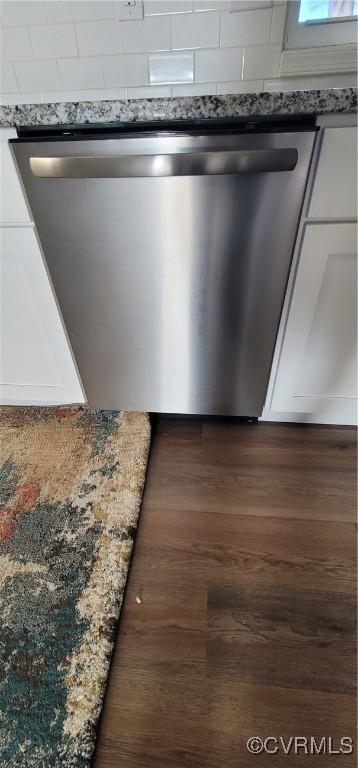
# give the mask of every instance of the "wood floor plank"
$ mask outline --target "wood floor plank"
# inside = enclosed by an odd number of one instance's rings
[[[152,584],[152,571],[163,566],[170,560],[170,571],[160,589],[164,600],[168,582],[177,584],[184,580],[193,582],[193,600],[196,594],[195,586],[204,578],[206,583],[214,580],[225,583],[252,583],[292,584],[295,578],[300,579],[300,589],[329,589],[333,591],[350,593],[356,589],[351,576],[355,569],[356,555],[355,530],[353,524],[329,522],[292,520],[266,517],[258,521],[256,517],[178,510],[166,510],[164,526],[162,510],[150,509],[150,528],[146,531],[140,572],[150,576],[148,586]],[[135,563],[132,577],[141,589],[140,579]]]
[[[339,768],[340,765],[352,767],[356,762],[354,755],[314,756],[276,754],[272,756],[266,755],[249,755],[246,746],[247,739],[254,735],[282,737],[286,739],[293,735],[317,736],[331,735],[337,745],[343,734],[355,734],[356,723],[354,700],[349,696],[271,686],[259,685],[227,679],[216,679],[211,691],[208,730],[208,752],[219,743],[222,748],[223,764],[218,761],[217,765],[226,765],[230,768],[260,766],[276,766],[300,768],[305,764],[312,768],[320,763],[331,768]]]
[[[261,584],[257,587],[211,586],[208,591],[208,674],[212,677],[221,676],[263,684],[355,695],[355,597],[316,591],[304,592],[292,584],[290,588],[272,586],[268,588]]]
[[[354,670],[355,648],[356,545],[354,524],[356,505],[356,431],[346,428],[266,424],[250,425],[227,421],[160,418],[156,422],[141,516],[103,711],[94,764],[95,768],[222,768],[248,768],[253,765],[302,766],[302,755],[282,755],[249,755],[245,741],[252,735],[354,736],[355,722]],[[326,768],[355,765],[355,755],[324,755]]]

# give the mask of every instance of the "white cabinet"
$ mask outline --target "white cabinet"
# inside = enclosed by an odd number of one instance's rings
[[[0,131],[2,153],[1,158],[1,213],[0,236],[0,404],[55,404],[84,402],[84,396],[48,276],[34,227],[31,223],[28,209],[7,142],[10,131]]]
[[[0,171],[1,175],[0,194],[0,224],[7,224],[30,223],[31,221],[29,212],[22,189],[21,183],[17,173],[9,145],[8,140],[17,136],[14,130],[0,129]]]
[[[0,385],[0,401],[7,404],[12,403],[54,404],[83,401],[83,395],[71,354],[50,285],[34,230],[29,227],[1,227],[0,232],[1,330]]]
[[[326,417],[346,423],[355,423],[356,414],[357,288],[356,224],[331,224],[307,224],[304,234],[299,266],[278,367],[271,407],[276,411],[318,415],[321,422]]]
[[[328,128],[324,132],[309,210],[309,218],[331,219],[336,220],[340,218],[357,218],[357,169],[356,165],[357,147],[357,127],[336,128]]]
[[[356,172],[357,136],[355,126],[326,127],[323,133],[317,164],[313,169],[304,206],[294,261],[279,332],[263,419],[281,421],[303,421],[321,423],[352,424],[357,423],[357,229]]]

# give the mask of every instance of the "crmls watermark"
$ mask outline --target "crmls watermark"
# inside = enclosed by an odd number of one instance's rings
[[[252,754],[259,754],[264,753],[272,755],[279,754],[292,755],[339,755],[352,754],[354,750],[354,742],[352,738],[344,735],[340,739],[336,739],[331,736],[313,737],[315,736],[268,736],[264,738],[257,736],[252,736],[247,740],[246,745],[248,751]]]

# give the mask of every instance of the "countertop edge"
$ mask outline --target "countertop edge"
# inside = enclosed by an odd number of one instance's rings
[[[63,102],[40,104],[0,105],[0,128],[46,125],[74,125],[122,123],[161,120],[169,120],[235,118],[252,116],[351,113],[357,112],[357,88],[350,87],[319,90],[249,93],[218,96],[202,96],[79,102]]]

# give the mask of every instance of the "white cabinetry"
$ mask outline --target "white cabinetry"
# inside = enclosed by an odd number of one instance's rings
[[[14,133],[3,129],[0,133],[1,145],[0,299],[0,404],[55,404],[84,401],[82,390],[46,270],[36,234],[8,144],[8,140]]]
[[[318,414],[322,422],[325,416],[346,423],[354,422],[355,415],[356,375],[356,272],[357,268],[356,247],[356,228],[354,224],[308,224],[304,234],[298,271],[275,383],[271,406],[273,410],[311,414]]]
[[[329,128],[324,130],[318,164],[308,215],[309,219],[320,218],[336,220],[342,218],[357,218],[357,177],[356,168],[357,146],[357,128],[353,127]]]
[[[313,182],[307,196],[297,244],[296,255],[282,319],[263,419],[346,424],[356,424],[357,412],[357,225],[356,174],[355,170],[357,143],[355,127],[343,126],[324,129]]]
[[[0,225],[21,224],[31,224],[30,214],[25,199],[20,180],[17,173],[9,145],[8,140],[17,136],[15,130],[0,129],[0,169],[1,173],[0,196]]]

